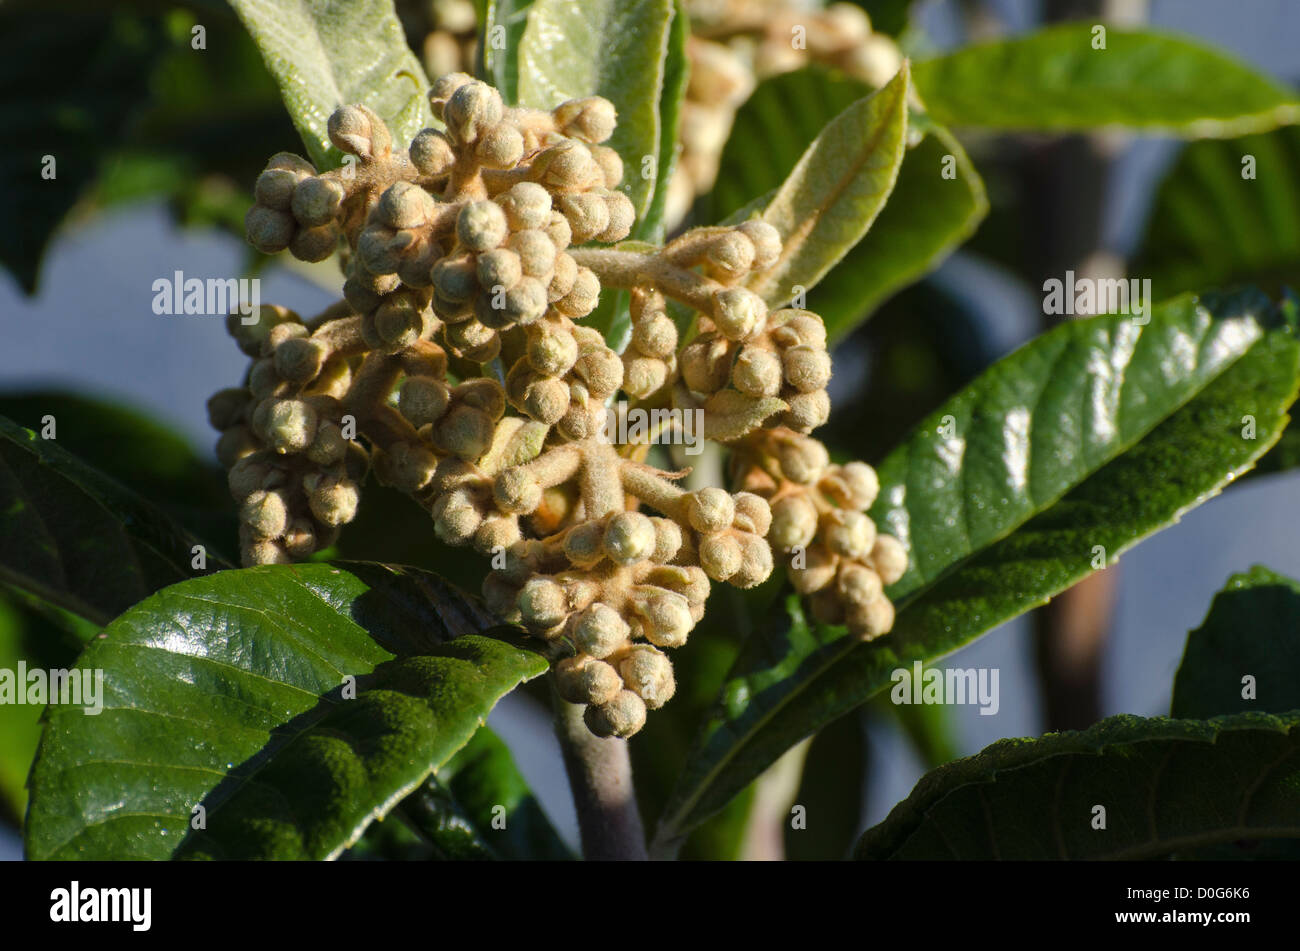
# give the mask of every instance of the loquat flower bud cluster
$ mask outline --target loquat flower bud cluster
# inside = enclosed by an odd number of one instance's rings
[[[605,146],[617,117],[603,98],[572,100],[547,112],[505,106],[496,90],[462,73],[436,80],[429,101],[443,128],[422,130],[407,147],[395,145],[381,119],[362,105],[340,108],[328,123],[332,142],[356,159],[350,170],[318,173],[302,159],[277,155],[259,179],[248,235],[257,247],[306,255],[307,233],[325,228],[342,251],[343,300],[307,322],[283,308],[263,307],[251,323],[232,316],[229,331],[252,361],[243,386],[215,394],[208,408],[241,517],[242,561],[254,565],[304,558],[330,545],[356,512],[366,475],[409,496],[429,514],[433,538],[492,558],[482,591],[489,608],[542,640],[561,696],[586,706],[586,723],[596,735],[630,737],[676,689],[667,650],[681,646],[701,618],[712,581],[750,588],[771,576],[774,538],[790,534],[774,509],[804,495],[816,512],[817,567],[835,558],[834,581],[796,581],[827,618],[836,604],[854,630],[881,629],[883,612],[861,572],[887,576],[875,539],[863,549],[861,496],[846,496],[806,433],[825,420],[830,366],[821,319],[806,311],[770,311],[743,282],[780,259],[777,231],[761,221],[688,231],[662,248],[599,247],[625,238],[633,225],[632,203],[616,188],[623,174],[618,154]],[[746,467],[739,490],[679,488],[684,472],[664,472],[646,463],[635,445],[612,444],[606,423],[620,392],[634,405],[705,408],[705,437],[728,444]],[[603,285],[630,291],[631,338],[620,354],[585,320],[597,305]],[[682,350],[668,298],[698,310],[698,335]]]

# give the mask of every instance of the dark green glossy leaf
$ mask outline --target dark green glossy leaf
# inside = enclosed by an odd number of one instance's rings
[[[1105,49],[1094,49],[1094,22],[1076,22],[1050,27],[1026,35],[972,46],[914,64],[914,82],[933,119],[948,126],[978,126],[1008,130],[1074,131],[1111,125],[1172,132],[1197,137],[1225,137],[1274,128],[1300,120],[1300,105],[1291,91],[1227,55],[1187,40],[1149,31],[1132,31],[1113,26],[1105,27]]]
[[[1285,283],[1300,287],[1300,128],[1292,127],[1225,141],[1206,140],[1187,144],[1159,187],[1148,220],[1147,229],[1130,273],[1150,280],[1157,297],[1241,283],[1257,283],[1270,293],[1279,293]]]
[[[618,125],[607,145],[619,152],[626,172],[620,187],[632,201],[639,221],[648,214],[656,181],[639,174],[645,157],[659,157],[662,138],[660,100],[664,85],[674,7],[673,0],[589,0],[580,5],[564,0],[534,0],[528,11],[528,21],[518,49],[520,104],[548,110],[568,99],[600,94],[614,104],[618,114]]]
[[[1181,298],[1157,308],[1145,327],[1122,315],[1072,320],[1043,335],[998,363],[929,417],[878,468],[882,491],[871,513],[879,527],[901,539],[910,552],[910,569],[888,592],[898,611],[893,632],[869,644],[856,643],[843,628],[807,623],[797,598],[789,598],[790,623],[774,619],[767,637],[752,638],[730,675],[682,776],[660,836],[671,839],[714,810],[795,743],[889,685],[892,670],[948,653],[996,626],[1042,603],[1207,499],[1247,468],[1277,439],[1300,381],[1300,351],[1292,325],[1257,292],[1204,299]],[[1243,438],[1244,415],[1256,417],[1256,439]]]
[[[316,3],[309,0],[229,0],[263,55],[264,61],[279,86],[283,100],[313,162],[321,169],[339,165],[343,154],[330,142],[327,131],[328,116],[339,106],[360,103],[371,107],[388,125],[395,143],[403,147],[422,129],[434,124],[427,98],[428,85],[421,65],[407,46],[391,0],[352,0],[346,3]]]
[[[105,399],[61,391],[39,390],[0,393],[0,415],[39,433],[45,416],[53,416],[57,424],[58,445],[152,503],[193,533],[216,544],[218,552],[237,551],[236,522],[225,476],[217,464],[201,459],[187,440],[156,420],[128,406]]]
[[[32,777],[26,849],[31,858],[333,858],[468,742],[501,695],[546,670],[546,660],[508,640],[482,636],[493,624],[481,609],[431,574],[376,565],[301,564],[225,572],[165,588],[112,622],[80,657],[78,670],[103,670],[103,712],[89,717],[80,707],[52,706]],[[191,816],[202,804],[207,828],[191,832]],[[347,697],[348,678],[355,678],[355,698]]]
[[[219,554],[132,492],[64,450],[54,438],[49,440],[0,417],[0,579],[100,625],[159,588],[225,566]],[[206,569],[194,568],[197,545],[204,545]]]
[[[515,765],[508,747],[486,727],[478,730],[468,744],[396,808],[430,843],[435,857],[446,860],[461,859],[564,860],[573,858],[555,831]]]
[[[128,131],[131,114],[147,96],[151,68],[170,45],[159,22],[100,10],[75,17],[48,11],[6,11],[0,15],[0,120],[7,133],[7,145],[0,154],[0,220],[10,224],[0,234],[0,260],[27,293],[35,292],[41,258],[53,232],[99,172],[101,164]]]
[[[1189,633],[1185,652],[1174,683],[1171,717],[1204,719],[1224,714],[1253,711],[1279,714],[1300,709],[1300,583],[1257,564],[1247,573],[1234,575],[1214,599],[1203,625]],[[1252,677],[1249,699],[1243,677]]]
[[[814,737],[807,751],[799,788],[794,800],[795,805],[802,808],[802,824],[796,825],[792,817],[784,823],[785,858],[789,860],[839,860],[847,857],[849,844],[858,830],[865,794],[866,780],[866,739],[864,725],[860,718],[849,716],[830,724]]]
[[[865,832],[855,851],[858,859],[975,859],[1032,860],[1055,859],[1152,859],[1174,857],[1189,849],[1243,839],[1300,837],[1300,715],[1241,714],[1207,721],[1115,716],[1085,731],[1049,735],[1039,739],[1004,739],[974,756],[930,772],[884,822]],[[1105,808],[1105,829],[1093,828],[1096,806]]]
[[[97,633],[98,628],[71,618],[53,618],[43,607],[16,592],[0,588],[0,671],[13,671],[16,678],[20,662],[29,669],[56,670],[71,668],[84,642]],[[0,820],[18,829],[26,809],[27,793],[25,785],[41,732],[40,717],[44,706],[17,702],[19,698],[16,694],[0,705]],[[65,629],[76,624],[75,633]]]
[[[809,290],[864,237],[883,208],[894,187],[904,155],[908,117],[909,74],[906,64],[896,77],[878,91],[846,108],[820,131],[778,189],[761,216],[781,234],[783,244],[780,258],[770,269],[753,275],[746,284],[773,305],[790,300],[798,286]]]

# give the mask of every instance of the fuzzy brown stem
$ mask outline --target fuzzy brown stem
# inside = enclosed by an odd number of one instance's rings
[[[553,692],[556,727],[578,817],[583,856],[589,861],[648,859],[643,829],[635,798],[627,742],[620,739],[604,739],[594,736],[583,722],[583,706],[568,703]]]

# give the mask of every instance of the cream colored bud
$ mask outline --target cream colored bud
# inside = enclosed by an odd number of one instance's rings
[[[682,377],[691,391],[698,393],[711,394],[720,390],[726,385],[728,368],[727,353],[725,342],[709,335],[702,335],[686,346],[681,353],[681,365]]]
[[[668,382],[669,366],[661,358],[640,356],[630,349],[623,356],[624,366],[623,387],[630,396],[640,399],[646,398],[660,389]]]
[[[466,488],[458,488],[438,497],[430,511],[434,521],[435,533],[440,540],[450,545],[463,545],[471,539],[482,521],[482,514],[474,501],[470,490]]]
[[[307,558],[317,550],[317,536],[311,520],[304,518],[293,519],[286,529],[281,543],[292,558],[300,559]]]
[[[794,589],[804,595],[823,589],[835,579],[839,558],[819,545],[815,545],[806,549],[804,566],[796,569],[792,564],[787,571]]]
[[[836,554],[847,558],[858,559],[867,557],[871,552],[876,539],[875,523],[863,513],[851,510],[835,509],[823,515],[821,527],[822,536],[828,549]]]
[[[895,583],[906,573],[908,566],[908,556],[906,550],[897,538],[886,534],[877,534],[870,556],[870,563],[880,576],[883,583],[887,585]]]
[[[794,309],[783,309],[772,314],[769,322],[773,326],[772,337],[781,347],[806,346],[821,350],[826,350],[827,338],[824,324],[819,316],[809,311]]]
[[[550,376],[558,377],[564,375],[572,367],[578,356],[578,346],[571,333],[563,328],[551,328],[549,320],[541,331],[530,335],[527,352],[527,362],[537,372]]]
[[[532,165],[532,178],[549,189],[570,192],[577,192],[604,184],[604,174],[587,147],[580,142],[568,140],[545,150],[534,159]]]
[[[275,540],[258,538],[250,540],[242,546],[241,554],[243,563],[247,566],[269,564],[287,564],[292,560],[283,546]]]
[[[628,237],[635,222],[636,216],[635,209],[630,199],[621,192],[608,190],[603,193],[607,211],[608,225],[604,230],[595,236],[595,240],[605,243],[612,243],[623,240]]]
[[[346,195],[345,189],[340,183],[332,179],[313,176],[305,179],[298,183],[293,193],[291,204],[291,212],[300,225],[310,228],[329,224],[335,220]]]
[[[744,555],[739,541],[729,533],[718,533],[703,539],[699,547],[699,563],[711,579],[725,582],[741,568]]]
[[[322,420],[318,426],[315,438],[306,451],[308,459],[320,466],[331,466],[343,460],[347,452],[348,440],[344,439],[339,425],[329,420]]]
[[[472,251],[485,251],[497,247],[506,239],[508,232],[508,224],[504,212],[498,204],[487,200],[466,203],[457,216],[457,237],[461,244]]]
[[[449,174],[455,162],[455,152],[449,140],[441,130],[425,129],[416,135],[411,143],[409,151],[411,162],[422,175],[434,178]]]
[[[636,605],[636,610],[644,620],[643,634],[650,643],[663,648],[674,648],[684,645],[694,624],[687,598],[675,592],[664,591],[652,595],[644,601]]]
[[[634,323],[632,331],[632,341],[637,350],[645,356],[666,359],[677,350],[678,336],[675,323],[664,312],[656,312]]]
[[[880,576],[871,568],[856,562],[845,562],[839,566],[836,582],[837,589],[847,603],[864,606],[874,600],[883,596],[883,585]]]
[[[505,412],[506,402],[504,388],[496,381],[489,378],[477,378],[464,381],[455,388],[455,397],[467,405],[481,410],[493,420],[500,419]]]
[[[730,277],[737,277],[749,271],[755,259],[755,244],[743,233],[738,229],[720,235],[714,239],[707,252],[708,263],[717,270]]]
[[[295,383],[305,383],[313,379],[319,374],[328,353],[327,347],[319,340],[298,337],[284,341],[276,347],[273,356],[276,371],[285,380]]]
[[[602,401],[618,390],[622,383],[623,371],[622,360],[611,350],[603,345],[582,354],[574,364],[574,373],[585,383],[590,394],[594,399]]]
[[[605,557],[603,543],[606,528],[600,521],[586,521],[573,526],[564,536],[564,553],[572,564],[578,567],[590,567]]]
[[[821,426],[829,419],[830,411],[829,397],[825,390],[818,390],[808,393],[799,393],[785,399],[789,408],[782,418],[786,425],[800,432],[807,433]]]
[[[519,182],[494,199],[505,211],[511,229],[516,232],[526,230],[543,228],[548,221],[551,208],[551,197],[542,186],[533,182]]]
[[[597,602],[582,612],[577,619],[573,632],[576,645],[582,651],[598,659],[603,659],[613,653],[626,643],[630,633],[629,625],[615,610],[603,603]]]
[[[572,232],[567,219],[558,210],[553,210],[548,217],[547,223],[542,229],[552,241],[558,252],[569,247],[572,242]]]
[[[507,290],[515,285],[523,275],[520,256],[512,250],[499,248],[477,255],[477,275],[480,286],[494,292],[498,287],[503,290]]]
[[[568,100],[556,107],[552,113],[557,126],[563,134],[574,137],[591,144],[605,142],[613,132],[616,125],[616,111],[612,103],[601,97],[590,97],[583,99]]]
[[[875,470],[864,462],[854,461],[841,466],[831,466],[818,487],[843,507],[864,511],[870,508],[879,493],[879,482]]]
[[[491,555],[496,551],[505,550],[519,541],[522,537],[517,518],[512,515],[493,513],[485,517],[475,532],[473,539],[473,548],[482,555]]]
[[[785,381],[803,394],[824,388],[831,378],[831,361],[828,353],[824,350],[801,345],[786,349],[782,355],[782,361]]]
[[[613,737],[626,738],[636,734],[644,726],[646,718],[646,703],[632,691],[624,689],[620,691],[613,699],[604,704],[588,706],[584,714],[584,721],[591,732],[597,736],[605,738]]]
[[[258,489],[245,499],[240,511],[240,520],[258,536],[265,538],[279,538],[284,532],[288,523],[288,508],[283,495],[277,491],[268,491]]]
[[[358,104],[339,108],[328,118],[327,129],[330,140],[339,149],[367,161],[372,159],[386,157],[391,151],[391,138],[389,131],[381,118],[367,106]]]
[[[847,606],[845,619],[851,634],[864,640],[870,640],[888,633],[893,628],[895,617],[895,608],[887,598],[881,597],[861,606]]]
[[[656,533],[655,528],[649,517],[638,512],[621,512],[611,518],[606,528],[603,543],[605,553],[615,563],[627,565],[645,560],[653,554],[656,544]]]
[[[740,224],[736,230],[746,236],[754,247],[754,256],[750,266],[755,271],[763,271],[773,266],[779,259],[783,247],[778,230],[765,221],[756,219]]]
[[[443,114],[443,106],[458,89],[465,85],[476,82],[473,76],[463,72],[453,72],[438,77],[432,84],[428,95],[435,114],[441,119]]]
[[[449,301],[456,302],[470,301],[478,292],[479,286],[477,279],[477,258],[472,255],[457,255],[440,258],[431,268],[430,275],[434,287],[439,295]]]
[[[410,182],[400,181],[392,185],[383,192],[373,212],[375,219],[391,228],[398,229],[414,229],[428,224],[435,210],[435,199],[423,188]]]
[[[672,561],[681,549],[684,541],[683,532],[681,526],[673,520],[665,518],[651,518],[655,531],[655,543],[653,551],[650,555],[650,559],[659,564],[666,564]]]
[[[613,666],[591,656],[579,656],[563,659],[555,667],[555,680],[557,691],[563,699],[571,703],[602,704],[611,701],[623,688],[622,680]]]
[[[783,444],[778,451],[778,458],[782,472],[787,479],[800,484],[813,484],[820,478],[829,464],[829,453],[821,442],[812,438],[802,437],[791,439]]]
[[[243,421],[251,403],[251,395],[246,388],[227,388],[219,391],[209,398],[206,405],[210,425],[219,431],[227,429]]]
[[[323,261],[334,253],[338,245],[339,233],[333,223],[313,228],[300,228],[289,242],[288,249],[293,257],[299,260],[311,263]]]
[[[559,378],[545,377],[530,383],[525,389],[521,408],[532,419],[549,426],[558,422],[568,410],[570,402],[569,385]]]
[[[548,302],[553,303],[563,298],[572,291],[578,275],[578,265],[571,255],[561,251],[556,254],[554,262],[554,271],[547,289]]]
[[[555,245],[545,231],[532,229],[515,232],[509,238],[505,246],[519,257],[523,274],[536,277],[548,275],[553,271],[557,252]]]
[[[760,584],[770,576],[773,568],[773,558],[771,549],[768,544],[761,536],[746,533],[736,536],[741,550],[741,562],[736,572],[726,579],[731,585],[745,589],[751,588]]]
[[[504,170],[514,168],[521,160],[525,152],[525,143],[521,132],[511,124],[501,122],[481,134],[475,148],[475,154],[481,165],[493,169]]]
[[[374,315],[374,327],[381,340],[393,348],[409,346],[432,329],[430,311],[410,292],[391,295],[382,302]]]
[[[556,308],[567,316],[577,319],[586,316],[592,312],[599,302],[600,286],[599,280],[593,272],[584,266],[578,266],[573,286],[569,293],[555,303]]]
[[[290,211],[293,193],[300,180],[300,175],[287,169],[268,168],[259,175],[255,182],[254,195],[257,204],[272,209],[283,211]]]
[[[774,397],[779,394],[783,381],[782,360],[773,352],[758,346],[748,345],[741,349],[732,368],[731,381],[736,388],[747,395],[755,397]]]
[[[589,149],[593,157],[603,173],[605,187],[612,189],[617,187],[622,181],[624,169],[621,157],[615,149],[602,146],[594,146]]]
[[[445,383],[435,378],[420,376],[415,376],[404,379],[399,392],[399,411],[417,429],[427,424],[434,423],[445,413],[450,401],[450,392]]]
[[[772,520],[768,535],[772,545],[781,550],[788,551],[797,547],[806,548],[812,541],[815,536],[818,525],[818,513],[815,506],[806,496],[799,494],[785,496],[772,505]]]
[[[313,515],[321,522],[329,526],[345,524],[354,518],[359,501],[359,491],[357,485],[349,479],[331,476],[321,477],[314,473],[309,473],[303,480],[303,486],[308,495],[308,501]]]
[[[772,510],[767,500],[751,492],[740,492],[733,497],[737,515],[734,520],[736,527],[759,536],[765,536],[770,528],[772,517]]]
[[[279,400],[271,408],[266,422],[265,433],[267,441],[274,450],[279,453],[301,452],[309,446],[315,437],[318,420],[316,411],[308,404],[300,400]]]
[[[542,489],[536,478],[523,468],[511,468],[503,471],[497,475],[493,483],[493,496],[498,507],[507,512],[524,514],[534,511],[541,504]]]
[[[265,485],[272,470],[262,453],[243,456],[232,466],[227,474],[228,486],[233,499],[241,502]]]
[[[450,137],[455,141],[466,144],[474,144],[484,132],[500,123],[504,115],[504,106],[500,95],[496,89],[480,81],[473,81],[459,85],[446,101],[442,117]]]
[[[609,208],[602,195],[592,192],[561,195],[556,202],[556,207],[566,218],[570,226],[573,244],[582,244],[595,238],[610,226]]]
[[[438,449],[468,461],[478,460],[491,444],[495,427],[494,420],[486,413],[475,407],[461,404],[450,409],[434,427],[432,435],[433,444]]]
[[[524,625],[533,630],[546,630],[562,623],[567,617],[570,610],[567,597],[562,587],[552,579],[544,577],[534,577],[523,586],[518,597],[517,605]]]
[[[259,251],[269,254],[283,250],[287,247],[295,234],[296,222],[288,211],[277,210],[260,205],[254,205],[245,216],[245,228],[247,240]]]
[[[766,305],[758,295],[748,289],[736,287],[717,291],[713,298],[713,317],[720,333],[731,340],[742,341],[750,339],[763,329],[767,315]]]
[[[665,655],[651,645],[639,645],[634,647],[620,660],[618,670],[624,684],[641,698],[649,709],[657,709],[674,696],[676,686],[671,663]]]
[[[706,487],[688,496],[686,508],[687,517],[692,527],[703,533],[718,532],[731,526],[735,516],[736,510],[734,499],[724,490],[716,487]]]

